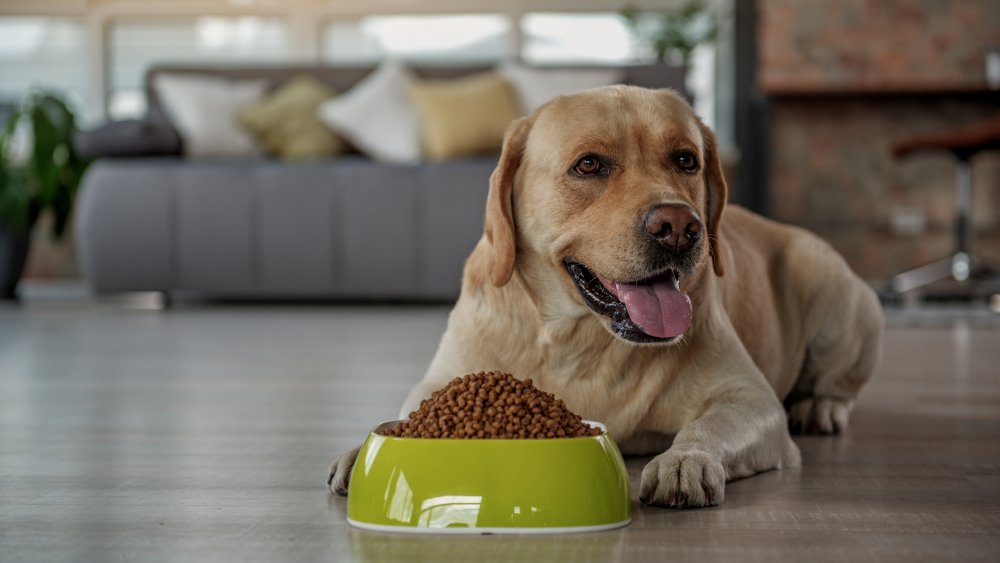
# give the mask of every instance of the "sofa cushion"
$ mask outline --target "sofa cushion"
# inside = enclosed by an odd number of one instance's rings
[[[501,147],[507,126],[520,115],[516,94],[504,78],[492,72],[446,81],[426,81],[414,84],[409,92],[420,116],[424,154],[430,159],[438,161],[456,157],[496,151]]]
[[[154,79],[154,86],[173,124],[177,129],[183,141],[185,154],[189,156],[255,156],[261,153],[254,137],[243,129],[236,117],[239,111],[260,100],[264,94],[267,84],[265,80],[233,81],[209,76],[174,74],[159,74]]]
[[[531,113],[555,97],[621,82],[625,73],[623,69],[558,69],[530,68],[514,63],[504,63],[499,66],[498,72],[512,84],[519,97],[522,111],[526,114]]]
[[[167,122],[150,119],[111,122],[91,130],[77,132],[74,136],[74,147],[78,154],[85,159],[136,157],[149,156],[173,156],[181,154],[182,150],[181,140],[177,131]]]
[[[302,160],[326,157],[343,151],[345,144],[319,120],[316,111],[321,104],[335,96],[336,92],[311,76],[301,75],[294,78],[278,90],[259,102],[244,109],[238,115],[240,122],[251,131],[268,151],[288,160]]]
[[[407,95],[410,85],[414,80],[410,72],[398,62],[386,61],[348,92],[322,104],[317,111],[321,120],[335,132],[349,141],[362,152],[376,160],[399,164],[412,164],[420,161],[419,126],[417,114]]]

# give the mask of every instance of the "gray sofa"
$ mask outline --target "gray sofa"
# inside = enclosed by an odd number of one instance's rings
[[[496,163],[496,154],[413,166],[387,165],[355,154],[318,162],[294,163],[268,159],[209,160],[174,157],[101,159],[94,163],[85,176],[76,206],[75,233],[81,270],[95,293],[151,291],[233,298],[286,298],[392,300],[452,300],[458,294],[463,263],[480,236],[489,176]],[[276,87],[293,76],[308,72],[344,92],[369,72],[371,68],[289,67],[218,68],[169,66],[151,69],[146,78],[150,119],[162,119],[163,113],[149,83],[157,72],[207,73],[233,78],[266,77]],[[625,68],[626,82],[652,87],[683,87],[683,70],[656,65]],[[482,71],[485,67],[415,68],[422,77],[446,78]]]

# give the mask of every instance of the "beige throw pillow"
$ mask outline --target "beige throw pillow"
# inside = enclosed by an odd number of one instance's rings
[[[303,160],[327,157],[343,151],[344,143],[320,121],[316,114],[318,106],[335,96],[336,92],[315,78],[305,75],[294,78],[263,100],[241,111],[239,117],[240,123],[253,133],[268,151],[282,158],[292,160]]]
[[[438,161],[465,155],[495,151],[501,149],[504,133],[509,123],[520,115],[518,99],[516,94],[504,78],[494,72],[489,72],[449,81],[422,81],[411,86],[410,95],[420,117],[424,154],[429,159]]]

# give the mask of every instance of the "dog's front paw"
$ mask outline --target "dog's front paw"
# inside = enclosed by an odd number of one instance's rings
[[[350,450],[331,464],[327,484],[331,492],[346,496],[347,494],[351,471],[361,447]]]
[[[852,402],[825,397],[814,397],[801,400],[792,405],[788,411],[788,421],[790,434],[813,434],[830,435],[843,433],[846,429],[850,412],[852,407]]]
[[[726,476],[725,468],[719,460],[704,451],[696,450],[675,451],[670,450],[654,458],[642,471],[639,499],[642,503],[677,508],[691,508],[718,505],[723,501]]]

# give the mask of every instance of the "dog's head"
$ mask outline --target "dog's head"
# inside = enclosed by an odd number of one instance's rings
[[[508,130],[499,164],[492,176],[484,229],[490,252],[490,282],[499,287],[507,283],[520,262],[520,252],[551,274],[546,283],[555,283],[598,316],[612,333],[632,343],[673,342],[689,328],[692,318],[691,291],[703,275],[724,275],[718,233],[727,193],[713,134],[702,124],[685,101],[670,90],[652,90],[627,86],[611,86],[555,99],[531,116],[514,122]]]

